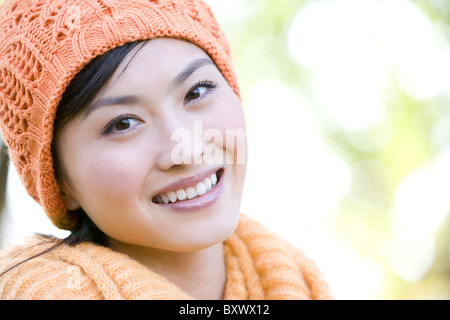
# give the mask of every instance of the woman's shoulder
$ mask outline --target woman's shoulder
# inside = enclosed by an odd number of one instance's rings
[[[280,250],[291,256],[296,260],[309,260],[301,249],[287,240],[281,235],[273,231],[268,227],[251,217],[241,213],[238,226],[235,233],[247,246],[252,247],[258,246]]]
[[[68,257],[78,254],[79,248],[60,244],[60,240],[52,237],[42,236],[37,235],[28,239],[24,244],[9,247],[0,251],[0,299],[35,299],[39,300],[58,299],[97,299],[101,298],[101,294],[96,288],[95,284],[85,273],[81,268]]]
[[[275,277],[279,279],[286,278],[286,283],[291,286],[296,277],[300,277],[297,282],[298,285],[304,287],[304,291],[313,299],[333,299],[333,294],[324,276],[316,263],[309,258],[298,246],[287,241],[280,235],[272,231],[261,223],[243,214],[240,217],[239,223],[235,233],[236,234],[235,241],[241,242],[247,249],[261,277],[267,277],[269,282]]]
[[[89,242],[85,242],[75,245],[60,244],[60,240],[41,236],[30,239],[25,245],[6,249],[0,255],[0,299],[33,299],[46,300],[50,299],[117,300],[127,299],[131,300],[144,299],[148,300],[159,299],[185,299],[189,297],[167,280],[138,262],[123,254],[116,252],[109,248]]]

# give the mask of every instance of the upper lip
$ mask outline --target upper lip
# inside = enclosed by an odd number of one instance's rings
[[[214,173],[221,169],[222,168],[215,168],[211,169],[205,170],[194,175],[190,177],[184,178],[177,181],[166,186],[156,193],[155,196],[166,193],[170,191],[175,191],[179,189],[185,189],[185,188],[194,186],[194,188],[197,183],[201,182]]]

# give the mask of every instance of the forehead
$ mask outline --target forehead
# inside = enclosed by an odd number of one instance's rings
[[[156,38],[145,42],[133,49],[126,57],[119,66],[111,79],[112,83],[125,76],[127,78],[131,76],[137,77],[141,76],[150,77],[161,79],[165,76],[172,76],[181,70],[188,64],[194,60],[201,58],[211,60],[207,54],[202,49],[187,41],[177,39],[165,38]]]

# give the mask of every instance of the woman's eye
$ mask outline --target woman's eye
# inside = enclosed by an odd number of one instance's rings
[[[203,95],[207,90],[207,88],[203,87],[198,87],[191,91],[186,95],[186,100],[189,101],[197,99]]]
[[[214,83],[207,81],[202,81],[191,88],[184,98],[184,104],[205,98],[207,94],[211,93],[216,87],[217,85]]]
[[[123,119],[118,121],[117,121],[114,126],[115,130],[120,131],[125,130],[130,128],[136,120],[132,119]]]
[[[107,134],[114,132],[119,132],[129,130],[140,122],[138,119],[131,117],[123,117],[112,121],[107,127],[104,133]]]

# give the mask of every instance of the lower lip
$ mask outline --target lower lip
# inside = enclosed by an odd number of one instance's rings
[[[198,211],[207,208],[211,206],[218,201],[223,191],[224,187],[224,171],[223,171],[217,184],[214,188],[205,194],[189,200],[178,201],[174,203],[162,204],[157,204],[157,205],[165,208],[171,210],[182,212],[189,212]]]

